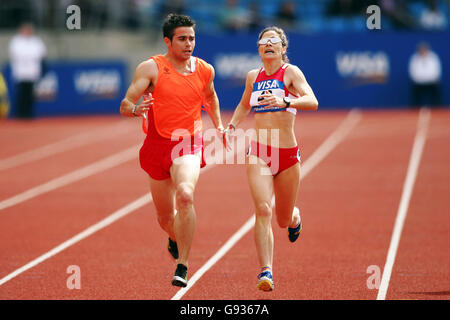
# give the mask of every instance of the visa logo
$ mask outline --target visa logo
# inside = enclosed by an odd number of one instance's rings
[[[100,95],[98,96],[106,95],[108,96],[117,94],[120,88],[121,78],[120,73],[116,70],[105,70],[101,69],[99,70],[84,70],[77,73],[74,77],[75,86],[78,93],[81,94]]]
[[[261,81],[257,83],[257,90],[264,90],[271,89],[280,88],[280,87],[277,80],[273,79],[275,80],[271,80]]]
[[[44,77],[40,79],[34,88],[34,92],[37,97],[37,100],[43,101],[47,101],[55,99],[56,96],[58,91],[58,77],[55,71],[49,71]]]
[[[389,72],[389,58],[385,52],[373,52],[367,51],[365,52],[338,52],[336,59],[336,64],[339,74],[344,77],[354,77],[367,78],[375,76],[388,76]]]
[[[215,63],[216,73],[218,77],[226,79],[230,78],[241,79],[245,82],[248,70],[254,69],[258,69],[262,66],[261,61],[259,54],[254,54],[241,53],[237,54],[222,54],[218,55],[215,59]]]

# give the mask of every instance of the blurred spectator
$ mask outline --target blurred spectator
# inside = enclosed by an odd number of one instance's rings
[[[34,17],[33,4],[31,0],[0,0],[0,28],[11,28],[15,29],[19,27],[22,21],[33,21]]]
[[[162,2],[159,12],[160,14],[160,20],[165,20],[169,13],[184,14],[185,14],[185,8],[183,0],[167,0]]]
[[[108,4],[106,0],[75,0],[70,3],[67,3],[67,5],[74,4],[79,6],[81,10],[82,16],[81,21],[82,25],[82,29],[88,28],[91,29],[102,29],[106,28],[110,20],[110,17],[108,11]],[[54,16],[59,14],[59,12],[52,9],[54,12],[53,14],[53,19],[57,19],[59,18]],[[64,15],[66,8],[64,8]]]
[[[429,101],[432,106],[437,106],[441,104],[440,95],[441,63],[437,54],[433,52],[427,43],[422,42],[417,47],[417,51],[412,56],[409,63],[409,74],[412,81],[412,105],[416,107],[423,106]]]
[[[136,0],[126,0],[124,11],[123,20],[124,25],[127,29],[134,30],[138,29],[140,26],[139,11],[136,2]]]
[[[260,7],[258,1],[253,1],[249,3],[249,7],[248,11],[249,19],[248,27],[250,31],[260,31],[264,26],[264,22],[263,24],[264,19],[261,16],[260,11]]]
[[[405,0],[380,0],[381,10],[382,8],[382,13],[386,13],[390,19],[394,28],[399,29],[413,29],[416,25],[416,21],[409,12],[407,4]]]
[[[295,5],[293,1],[283,1],[280,5],[280,7],[276,15],[276,20],[280,27],[287,30],[291,30],[295,28],[296,18],[297,18],[296,13],[296,9]]]
[[[223,28],[227,31],[233,32],[238,31],[246,30],[249,25],[249,13],[244,7],[240,6],[238,0],[226,0],[224,7],[220,11],[220,22]]]
[[[16,102],[16,113],[19,118],[32,118],[34,114],[33,106],[34,102],[34,84],[38,81],[42,74],[43,62],[46,55],[46,46],[39,37],[34,35],[34,26],[29,23],[25,23],[20,27],[19,34],[13,37],[10,43],[9,51],[12,71],[12,75],[16,85],[16,91],[17,97]]]
[[[90,22],[89,26],[94,28],[97,29],[102,29],[106,28],[109,20],[108,11],[108,7],[107,0],[97,0],[91,2],[92,10],[92,15],[89,22]]]
[[[420,17],[420,23],[423,28],[429,30],[444,30],[447,26],[447,22],[446,17],[442,11],[439,8],[436,0],[428,0],[428,6],[422,13]]]
[[[334,0],[330,1],[328,6],[326,10],[326,13],[330,16],[350,16],[358,14],[362,12],[363,12],[364,6],[364,2],[366,1],[348,0]]]
[[[0,120],[6,118],[8,115],[10,106],[9,105],[8,91],[7,86],[2,73],[0,71]]]

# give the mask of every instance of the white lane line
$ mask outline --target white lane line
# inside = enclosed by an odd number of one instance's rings
[[[104,219],[88,228],[42,255],[21,267],[17,269],[0,280],[0,286],[24,272],[30,269],[44,261],[52,257],[71,246],[113,223],[131,212],[140,208],[148,203],[152,200],[150,195],[146,194],[136,200],[113,213]]]
[[[48,192],[67,185],[111,168],[135,158],[141,145],[137,145],[132,147],[81,168],[37,186],[23,192],[7,199],[0,201],[0,210],[16,205],[33,198]]]
[[[125,133],[133,128],[124,122],[120,122],[120,123],[100,129],[75,135],[47,145],[34,149],[6,158],[0,160],[0,171],[15,167],[51,156],[56,154],[83,146],[103,140],[114,138],[117,133]]]
[[[361,112],[357,109],[352,109],[343,121],[305,162],[300,171],[303,180],[309,173],[315,167],[342,141],[361,119]],[[187,286],[179,290],[170,300],[180,300],[195,283],[216,263],[248,232],[253,228],[255,221],[255,215],[253,214],[236,233],[234,233],[228,241],[204,264],[201,268],[197,270],[189,280]],[[272,204],[274,204],[274,196],[272,199]]]
[[[185,293],[215,264],[249,231],[253,228],[255,221],[255,216],[253,215],[242,225],[238,231],[233,234],[230,238],[201,268],[197,270],[193,276],[189,280],[187,286],[179,290],[170,300],[180,300]]]
[[[417,126],[417,130],[410,158],[407,174],[404,182],[402,194],[393,231],[385,265],[384,268],[377,297],[377,300],[385,300],[397,251],[404,223],[407,213],[420,162],[426,140],[427,132],[431,115],[430,110],[426,108],[422,108],[419,114]]]
[[[32,268],[46,260],[52,257],[71,246],[113,223],[136,210],[153,201],[151,195],[145,194],[131,203],[123,207],[92,226],[88,228],[47,252],[23,266],[17,269],[0,280],[0,286],[24,272]],[[202,173],[216,166],[213,160],[207,159],[206,160],[209,165],[201,169]],[[234,153],[227,154],[227,158],[230,157],[230,158],[234,157]],[[246,151],[242,148],[236,152],[244,152]],[[135,151],[135,157],[137,152]]]
[[[360,120],[362,116],[360,109],[352,109],[347,116],[328,138],[326,139],[301,167],[301,176],[307,175],[311,170],[327,156],[349,133]]]
[[[146,194],[107,217],[96,224],[90,227],[42,255],[23,266],[17,269],[0,280],[0,286],[28,270],[32,268],[91,235],[141,207],[152,201],[150,196]],[[182,289],[175,295],[173,299],[178,295],[179,300],[187,290],[182,290],[189,288],[194,284],[193,279],[196,281],[222,257],[238,241],[251,229],[254,224],[254,214],[227,242],[213,257],[209,260],[211,265],[204,268],[199,269],[197,277],[195,274],[190,279],[188,287]],[[355,126],[360,117],[360,113],[353,109],[342,123],[332,134],[337,134],[342,135],[347,133],[341,129],[343,124],[347,123],[347,125]],[[216,166],[212,164],[202,169],[202,173]],[[325,157],[314,157],[315,161],[321,160]],[[321,148],[322,152],[330,152],[331,150]],[[333,140],[339,143],[344,138]],[[237,152],[245,152],[245,150],[237,150]],[[234,153],[226,156],[234,157]],[[213,163],[207,159],[207,163]],[[353,118],[353,121],[348,120]],[[332,147],[330,144],[328,148]]]

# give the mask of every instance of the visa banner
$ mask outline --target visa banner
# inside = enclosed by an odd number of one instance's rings
[[[374,31],[348,32],[305,34],[288,33],[289,46],[287,52],[290,62],[302,70],[318,98],[320,108],[406,108],[411,105],[412,87],[408,71],[409,61],[419,43],[425,41],[440,58],[442,69],[441,87],[442,97],[442,105],[450,106],[450,43],[450,32],[386,32],[382,30]],[[196,46],[194,55],[201,57],[214,66],[216,72],[215,85],[222,109],[234,109],[241,99],[245,84],[246,75],[249,70],[263,67],[257,49],[257,33],[245,33],[247,34],[217,35],[197,34]]]
[[[68,62],[48,62],[48,70],[42,78],[35,84],[34,91],[36,101],[34,107],[35,116],[71,115],[104,114],[118,113],[121,101],[129,84],[126,78],[127,71],[127,67],[125,63],[121,61],[72,61]],[[9,116],[15,116],[14,104],[16,97],[16,89],[11,74],[11,69],[8,64],[4,69],[4,75],[7,82],[12,108]]]

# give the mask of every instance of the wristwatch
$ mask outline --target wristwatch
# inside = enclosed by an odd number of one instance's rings
[[[289,108],[291,103],[291,101],[289,97],[285,97],[284,96],[283,101],[286,105],[286,108]]]
[[[137,105],[135,105],[132,110],[132,114],[135,116],[137,116],[136,112],[135,114],[137,107]]]

